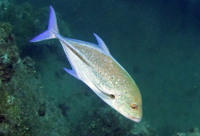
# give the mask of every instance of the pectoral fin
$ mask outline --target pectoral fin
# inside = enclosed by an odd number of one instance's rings
[[[96,87],[97,89],[98,87],[98,89],[101,93],[105,95],[105,97],[103,98],[115,99],[115,95],[113,94],[109,94],[103,91],[101,90],[103,89],[101,89],[97,86],[94,84]]]
[[[76,72],[72,69],[63,68],[65,71],[74,77],[80,80]]]

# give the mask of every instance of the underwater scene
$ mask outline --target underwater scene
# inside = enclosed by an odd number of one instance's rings
[[[0,136],[200,136],[200,13],[200,0],[93,0],[0,0]]]

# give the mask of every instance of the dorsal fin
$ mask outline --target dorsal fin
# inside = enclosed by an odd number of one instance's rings
[[[97,39],[98,45],[100,48],[108,54],[110,54],[110,53],[107,47],[104,42],[99,36],[94,33],[93,33],[96,39]]]

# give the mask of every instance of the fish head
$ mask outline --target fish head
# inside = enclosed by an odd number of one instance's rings
[[[131,120],[136,122],[140,122],[142,118],[142,99],[138,88],[138,91],[134,91],[132,94],[128,93],[125,94],[127,95],[118,96],[120,97],[116,98],[116,103],[115,103],[117,107],[118,108],[116,108],[118,112],[119,112],[126,117]]]

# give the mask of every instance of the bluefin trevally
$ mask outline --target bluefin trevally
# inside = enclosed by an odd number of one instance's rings
[[[60,34],[57,25],[57,21],[54,9],[50,5],[50,11],[48,29],[39,35],[33,38],[30,42],[36,42],[49,39],[57,38],[60,42],[69,61],[71,65],[72,69],[63,68],[65,71],[76,78],[80,80],[90,87],[98,96],[117,111],[129,119],[136,122],[140,122],[142,118],[142,98],[139,89],[134,81],[128,73],[113,57],[110,53],[107,47],[101,38],[95,34],[93,35],[97,38],[98,45],[83,41],[64,37]]]

